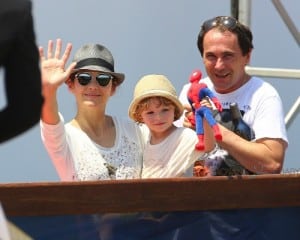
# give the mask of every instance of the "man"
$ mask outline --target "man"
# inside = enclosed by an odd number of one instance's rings
[[[283,165],[284,157],[288,143],[281,100],[277,92],[271,85],[256,77],[248,75],[245,71],[245,67],[250,61],[253,46],[252,41],[252,33],[248,28],[230,16],[219,16],[204,22],[199,33],[197,45],[203,60],[208,77],[202,80],[212,91],[222,104],[223,111],[217,116],[222,135],[222,140],[218,141],[219,148],[205,158],[205,163],[214,175],[224,175],[276,173],[280,173]],[[203,220],[181,229],[177,239],[201,239],[201,233],[206,234],[204,239],[219,239],[228,240],[236,239],[240,240],[249,239],[267,239],[270,235],[265,231],[273,220],[268,209],[233,209],[235,210],[203,211],[207,225],[203,226]],[[231,117],[229,110],[230,104],[235,102],[237,103],[243,115],[243,120],[254,130],[255,138],[251,141],[242,138],[233,132]],[[180,95],[180,100],[188,106],[187,94],[190,84],[185,84]],[[176,124],[191,127],[191,125],[184,116]],[[187,115],[191,109],[187,109]],[[235,169],[243,169],[238,171]]]
[[[238,174],[253,173],[259,174],[266,173],[280,173],[282,169],[285,153],[288,143],[284,121],[284,117],[281,99],[276,91],[272,86],[261,79],[253,76],[249,76],[245,71],[245,67],[250,61],[253,46],[252,41],[252,34],[249,28],[240,23],[234,18],[226,16],[221,16],[205,21],[201,28],[198,38],[197,45],[203,60],[208,77],[202,80],[213,92],[222,104],[223,110],[219,124],[223,137],[218,143],[221,149],[215,153],[207,157],[206,162],[215,174],[213,175],[236,175],[237,166],[242,167],[243,171],[238,171]],[[245,140],[230,130],[231,117],[229,113],[229,105],[234,102],[237,103],[243,115],[243,119],[253,130],[256,138],[251,141]],[[188,104],[187,97],[187,91],[190,85],[186,84],[183,88],[179,98],[184,104]],[[184,125],[190,127],[189,123],[185,121]]]
[[[10,139],[22,133],[34,125],[39,122],[43,100],[41,90],[41,80],[39,66],[39,57],[37,47],[35,43],[35,39],[31,9],[31,2],[26,0],[1,0],[0,5],[0,28],[1,32],[0,39],[0,64],[4,71],[5,86],[6,99],[7,99],[5,108],[0,113],[0,143]]]

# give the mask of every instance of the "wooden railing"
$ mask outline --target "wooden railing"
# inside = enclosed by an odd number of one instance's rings
[[[7,216],[39,216],[98,213],[119,213],[143,211],[179,211],[202,210],[232,209],[249,208],[266,208],[300,206],[300,174],[275,175],[245,176],[202,178],[179,178],[157,179],[129,180],[92,181],[78,182],[49,182],[27,183],[16,183],[0,184],[0,200]]]

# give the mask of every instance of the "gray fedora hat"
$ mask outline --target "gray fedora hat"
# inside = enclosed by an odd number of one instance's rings
[[[79,70],[91,70],[105,72],[109,73],[115,77],[115,82],[116,80],[117,85],[119,85],[124,81],[125,75],[122,73],[116,73],[114,69],[114,61],[113,57],[111,53],[105,46],[98,44],[87,44],[78,49],[74,56],[73,61],[77,63],[74,69],[75,72]]]

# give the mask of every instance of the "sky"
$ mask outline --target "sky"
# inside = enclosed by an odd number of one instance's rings
[[[35,29],[37,44],[46,47],[49,39],[63,38],[63,43],[72,42],[74,51],[85,43],[101,43],[110,49],[115,59],[115,71],[126,73],[126,79],[115,95],[111,100],[107,110],[107,114],[126,116],[128,107],[131,100],[135,83],[145,74],[156,73],[164,74],[173,82],[178,94],[184,84],[188,82],[189,73],[196,68],[203,70],[205,76],[204,66],[196,45],[196,39],[201,25],[204,20],[220,15],[230,15],[230,0],[187,0],[183,1],[165,0],[112,0],[108,1],[90,0],[54,0],[48,1],[32,0]],[[251,5],[250,12],[250,27],[254,36],[254,49],[250,66],[258,67],[300,69],[299,52],[299,47],[270,0],[254,0]],[[40,129],[37,125],[25,133],[0,145],[0,182],[4,183],[15,182],[39,182],[60,181],[40,138]],[[299,147],[300,116],[297,116],[288,130],[289,146],[286,154],[283,172],[300,171]],[[276,88],[282,98],[285,113],[287,113],[299,96],[300,79],[263,78]],[[76,107],[74,98],[65,86],[61,86],[58,93],[59,108],[67,122],[71,120],[75,114]],[[281,0],[299,31],[300,16],[298,12],[300,8],[300,0]],[[6,102],[3,86],[3,81],[0,81],[0,108],[4,107]]]

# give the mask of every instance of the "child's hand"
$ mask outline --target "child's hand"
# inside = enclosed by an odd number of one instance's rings
[[[193,176],[198,177],[202,177],[209,176],[209,171],[207,167],[205,167],[204,162],[199,160],[194,163],[193,174]]]

